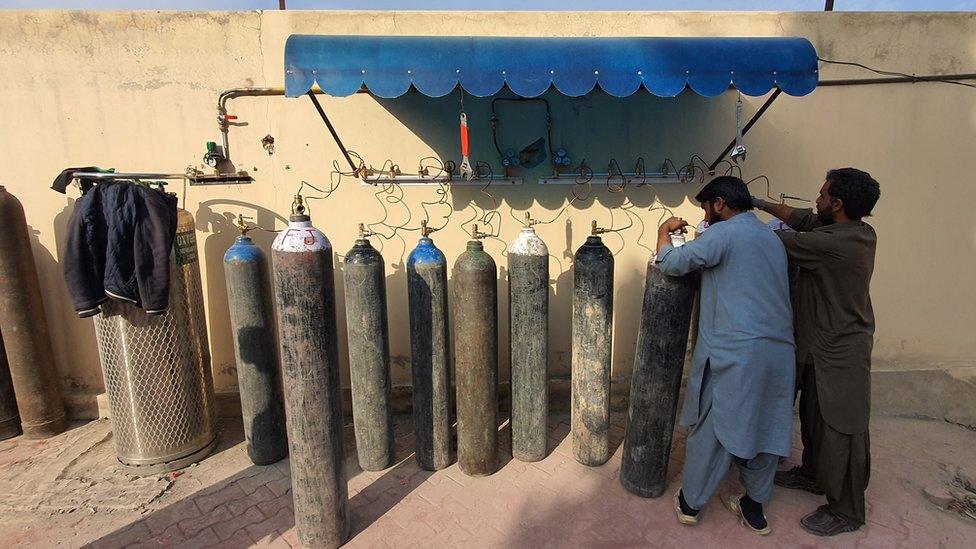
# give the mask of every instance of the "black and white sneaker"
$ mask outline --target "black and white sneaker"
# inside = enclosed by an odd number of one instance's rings
[[[744,506],[742,501],[748,497],[747,495],[727,494],[722,499],[723,503],[731,512],[739,517],[742,524],[746,526],[759,535],[764,536],[771,533],[771,529],[763,512],[761,504],[750,499]]]

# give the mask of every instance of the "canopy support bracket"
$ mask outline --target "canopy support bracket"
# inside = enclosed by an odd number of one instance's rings
[[[342,142],[339,136],[327,115],[311,89],[307,94],[332,136],[352,170],[359,177],[361,169],[353,161],[347,149]]]

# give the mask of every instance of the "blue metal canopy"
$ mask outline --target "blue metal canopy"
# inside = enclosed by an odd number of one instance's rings
[[[628,97],[643,87],[656,96],[674,97],[688,87],[702,96],[713,97],[733,87],[750,96],[764,95],[776,86],[789,95],[802,96],[812,92],[818,84],[817,55],[811,43],[803,38],[686,38],[672,37],[594,38],[438,37],[398,36],[347,36],[291,35],[285,45],[285,95],[293,97],[307,93],[316,83],[327,95],[348,96],[365,87],[377,97],[394,98],[405,94],[411,86],[427,96],[438,97],[451,93],[458,84],[471,95],[484,97],[496,94],[505,84],[516,95],[536,98],[553,86],[565,96],[583,96],[597,87],[616,97]]]

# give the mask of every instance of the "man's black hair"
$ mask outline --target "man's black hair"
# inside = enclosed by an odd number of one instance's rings
[[[828,171],[825,178],[830,184],[828,188],[829,195],[842,201],[844,210],[847,217],[856,220],[869,216],[880,197],[880,185],[869,173],[853,168],[842,168]]]
[[[713,179],[701,189],[701,191],[695,196],[695,200],[701,203],[710,202],[720,197],[723,198],[727,206],[736,211],[747,211],[753,209],[753,202],[747,186],[743,180],[737,177],[731,176],[721,176]]]

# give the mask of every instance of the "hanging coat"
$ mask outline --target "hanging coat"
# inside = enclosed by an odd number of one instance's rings
[[[663,246],[656,259],[664,275],[680,276],[702,269],[698,339],[694,351],[692,368],[679,423],[687,427],[697,425],[702,411],[699,405],[705,367],[711,368],[712,411],[716,436],[726,450],[739,458],[750,459],[763,452],[788,457],[791,448],[795,363],[795,353],[786,253],[778,237],[751,212],[743,212],[723,222],[713,224],[697,238],[681,247]]]
[[[77,200],[69,220],[66,243],[62,258],[62,267],[67,287],[80,317],[92,316],[100,312],[100,304],[110,298],[126,301],[144,309],[147,314],[163,314],[168,306],[170,262],[177,222],[177,200],[174,196],[127,181],[115,181],[98,184]]]

